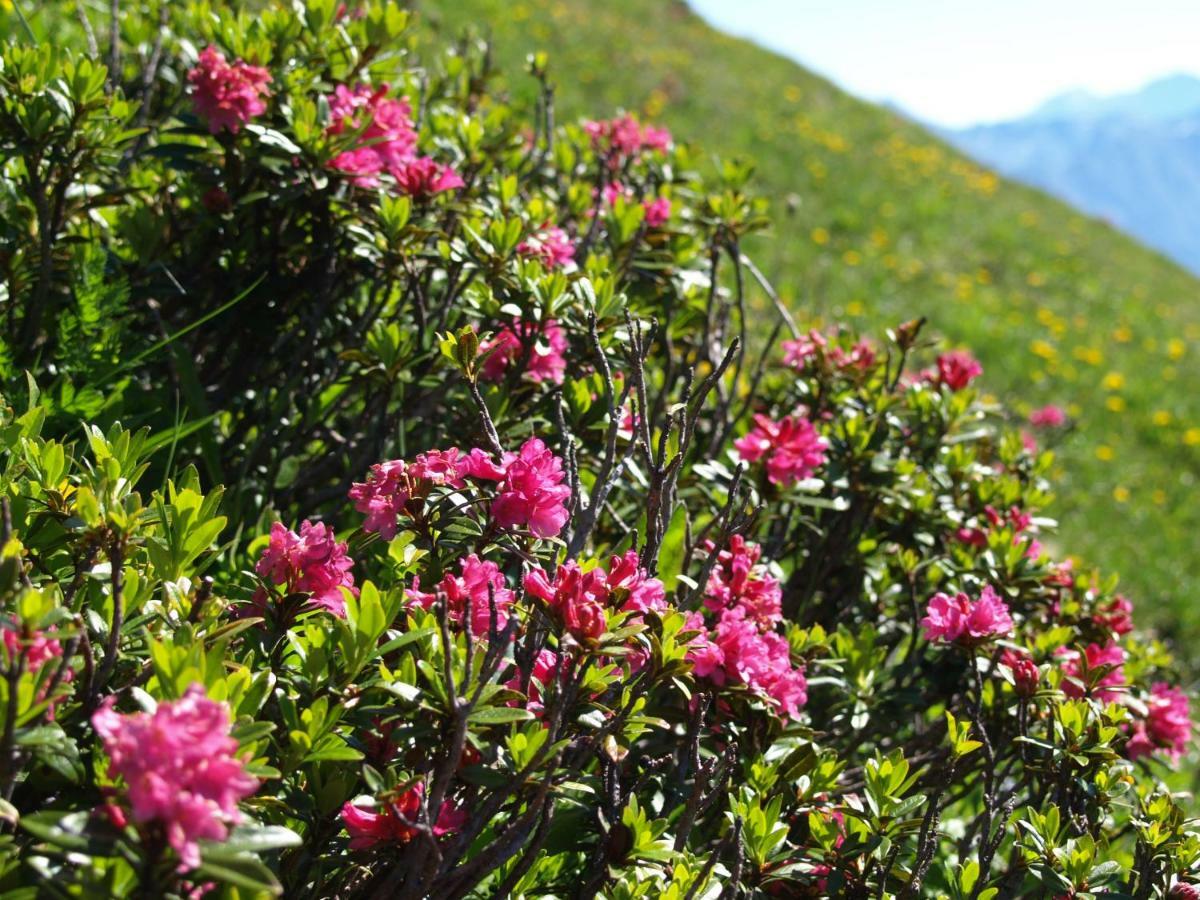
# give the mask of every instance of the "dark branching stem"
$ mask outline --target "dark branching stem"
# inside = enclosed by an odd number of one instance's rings
[[[123,579],[124,553],[123,541],[119,538],[114,538],[110,544],[107,553],[111,567],[111,594],[113,609],[111,625],[105,647],[105,653],[91,690],[88,703],[89,709],[94,709],[99,693],[103,691],[115,669],[124,617]]]

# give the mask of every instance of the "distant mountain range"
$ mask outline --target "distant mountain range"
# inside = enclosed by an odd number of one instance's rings
[[[1200,78],[1179,74],[1156,81],[1133,93],[1102,97],[1078,90],[1053,98],[1027,116],[1013,121],[956,130],[941,130],[941,134],[966,153],[1003,174],[1049,192],[1088,213],[1104,219],[1200,274]]]

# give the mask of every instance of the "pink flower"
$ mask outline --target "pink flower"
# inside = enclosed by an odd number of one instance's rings
[[[420,157],[406,161],[390,170],[401,193],[421,199],[427,198],[435,194],[464,187],[465,183],[453,168],[436,162],[428,157]]]
[[[324,524],[305,521],[298,535],[277,521],[272,526],[269,543],[255,567],[258,574],[274,585],[283,586],[288,594],[310,593],[310,602],[344,619],[346,611],[342,588],[347,588],[357,596],[351,571],[354,562],[347,555],[347,545],[336,541],[333,530]]]
[[[354,850],[368,849],[385,844],[406,844],[420,833],[417,826],[421,821],[424,784],[418,781],[395,797],[384,801],[379,812],[368,811],[349,801],[342,806],[341,818],[350,836],[350,848]],[[438,837],[460,830],[466,822],[467,812],[454,806],[450,800],[444,800],[432,828],[433,834]]]
[[[630,549],[622,556],[611,556],[606,583],[609,604],[624,612],[642,613],[663,610],[667,607],[664,584],[658,579],[651,577],[640,564],[640,558],[636,550]]]
[[[539,438],[531,438],[524,443],[518,453],[505,453],[500,465],[496,465],[483,451],[473,450],[470,459],[470,473],[473,477],[499,481],[499,492],[492,504],[492,515],[499,527],[508,528],[526,525],[535,536],[542,538],[556,537],[570,517],[564,502],[570,497],[570,488],[564,484],[564,474],[561,462]]]
[[[387,541],[396,536],[399,517],[418,514],[430,490],[435,487],[444,486],[458,489],[463,487],[468,468],[468,460],[457,447],[446,450],[434,450],[418,455],[411,464],[398,459],[372,465],[365,482],[353,484],[347,496],[355,502],[355,509],[366,516],[363,527],[366,532],[377,532]]]
[[[704,603],[707,609],[720,613],[733,608],[740,608],[747,619],[756,623],[764,630],[772,628],[782,617],[781,607],[782,589],[778,581],[759,563],[761,548],[756,544],[746,541],[741,534],[730,537],[729,548],[717,553],[717,560],[707,582]],[[704,552],[709,555],[717,550],[711,540],[704,543]]]
[[[1146,718],[1135,725],[1134,731],[1126,745],[1126,753],[1131,760],[1161,750],[1172,760],[1177,760],[1186,752],[1192,731],[1188,698],[1185,693],[1162,682],[1157,682],[1151,686],[1151,694],[1147,701],[1148,712]]]
[[[1133,630],[1133,623],[1132,619],[1133,605],[1128,599],[1121,595],[1116,595],[1104,604],[1098,607],[1092,618],[1093,623],[1102,628],[1106,628],[1117,635],[1123,635]]]
[[[541,260],[547,268],[560,268],[574,261],[575,247],[568,234],[560,227],[548,224],[543,226],[517,245],[516,251],[520,255]]]
[[[584,573],[578,563],[573,560],[559,565],[552,583],[541,568],[531,570],[524,578],[524,587],[529,594],[543,601],[577,641],[594,641],[604,634],[607,627],[605,605],[608,595],[605,571],[596,567]]]
[[[604,205],[611,207],[615,205],[618,198],[632,199],[634,195],[632,190],[618,181],[614,181],[606,184],[601,193]]]
[[[1182,881],[1176,881],[1171,887],[1167,895],[1168,900],[1200,900],[1200,886],[1190,883]]]
[[[23,634],[20,630],[5,626],[0,626],[0,635],[10,661],[23,656],[25,672],[37,672],[48,662],[62,656],[62,648],[59,640],[47,636],[46,632],[35,629]]]
[[[435,588],[435,593],[425,593],[419,590],[419,580],[405,593],[417,605],[427,610],[439,599],[446,604],[447,614],[451,622],[461,625],[469,600],[471,613],[471,632],[477,638],[486,638],[490,631],[493,600],[496,613],[496,627],[502,631],[508,620],[508,612],[514,601],[514,593],[507,588],[504,577],[494,562],[480,560],[477,555],[472,554],[459,560],[460,576],[447,573]]]
[[[659,228],[669,221],[672,209],[670,200],[665,197],[658,197],[643,203],[643,207],[645,211],[644,222],[648,228]]]
[[[1087,694],[1101,701],[1106,701],[1118,698],[1122,692],[1116,688],[1126,685],[1123,667],[1125,653],[1119,645],[1111,641],[1103,647],[1095,643],[1088,644],[1082,664],[1078,650],[1061,647],[1056,653],[1060,669],[1064,675],[1061,685],[1063,691],[1068,697],[1081,698]],[[1084,667],[1088,672],[1105,666],[1110,669],[1097,681],[1091,674],[1084,680]],[[1088,683],[1094,683],[1089,691]]]
[[[1063,426],[1067,420],[1066,412],[1060,407],[1052,403],[1031,412],[1028,417],[1029,423],[1035,427],[1048,428],[1057,428]]]
[[[1039,685],[1040,675],[1039,669],[1027,653],[1006,648],[1001,655],[1000,664],[1010,669],[1014,682],[1014,687],[1017,694],[1022,697],[1029,697],[1036,693]]]
[[[227,705],[208,700],[201,685],[194,683],[180,700],[160,703],[154,713],[119,714],[112,709],[115,698],[109,697],[93,715],[92,722],[109,758],[109,775],[123,779],[134,822],[154,822],[163,826],[169,844],[179,854],[181,872],[200,865],[199,840],[223,841],[227,836],[228,826],[240,822],[239,801],[257,790],[259,782],[245,771],[243,761],[236,757],[237,741],[230,736],[230,717]]]
[[[10,664],[19,658],[24,657],[24,671],[38,674],[46,664],[62,658],[63,650],[59,640],[49,636],[47,632],[35,629],[24,631],[0,624],[0,638],[3,642]],[[50,699],[46,713],[48,719],[54,720],[57,705],[64,698],[60,696]],[[46,701],[49,685],[48,681],[42,681],[36,696],[38,702]],[[60,683],[71,683],[74,678],[74,670],[68,667],[63,672]]]
[[[754,415],[754,426],[748,434],[735,441],[734,445],[742,460],[752,464],[765,456],[768,481],[774,484],[786,487],[811,476],[826,460],[827,441],[820,436],[810,421],[799,416],[786,416],[777,422],[764,415]]]
[[[810,363],[818,364],[824,359],[836,370],[854,369],[861,372],[869,369],[875,364],[876,352],[871,343],[865,339],[859,340],[848,350],[835,343],[831,344],[831,338],[812,328],[809,333],[796,339],[783,341],[781,345],[784,352],[783,364],[801,370],[805,369]]]
[[[411,108],[406,98],[392,99],[387,97],[388,85],[375,89],[364,83],[354,88],[338,84],[329,100],[332,122],[326,133],[334,135],[350,132],[357,134],[358,143],[334,157],[329,164],[331,168],[353,176],[352,182],[359,187],[374,187],[378,182],[378,174],[393,172],[415,156],[417,137],[411,121]]]
[[[741,616],[737,609],[724,613],[717,625],[714,641],[720,649],[723,660],[723,675],[732,683],[744,685],[770,701],[783,716],[796,718],[807,699],[807,685],[803,670],[792,666],[789,645],[786,639],[773,632],[762,633],[756,623]]]
[[[524,707],[539,717],[544,711],[544,699],[546,691],[555,683],[562,665],[562,659],[558,652],[544,647],[534,660],[526,693],[527,697]],[[504,685],[512,690],[521,692],[522,672],[516,671]]]
[[[809,360],[814,358],[827,346],[828,342],[825,336],[815,329],[811,329],[808,334],[792,340],[784,340],[781,345],[784,352],[783,364],[802,370]]]
[[[419,198],[426,198],[437,193],[462,187],[465,183],[454,170],[427,157],[419,157],[416,152],[417,136],[411,117],[411,107],[406,98],[389,99],[387,84],[376,89],[365,83],[353,88],[338,84],[329,100],[332,122],[326,134],[337,135],[349,132],[355,135],[356,143],[338,154],[329,163],[330,167],[351,176],[352,183],[361,187],[373,187],[379,183],[379,175],[386,173],[391,176],[400,192]]]
[[[927,613],[920,623],[928,640],[959,644],[963,646],[973,646],[999,636],[1011,634],[1014,626],[1007,606],[990,585],[985,585],[978,600],[972,601],[965,593],[958,593],[954,598],[942,593],[935,594],[927,606]]]
[[[211,133],[216,134],[225,129],[236,134],[241,126],[265,111],[267,107],[262,98],[267,95],[266,85],[273,79],[265,68],[250,65],[239,59],[232,64],[212,45],[200,53],[197,66],[188,73],[187,80],[191,86],[194,106],[198,115],[207,120]]]
[[[625,115],[610,120],[588,121],[584,123],[584,130],[590,138],[594,149],[609,156],[609,165],[618,169],[622,163],[642,151],[667,152],[671,142],[671,135],[666,129],[649,126],[642,127],[633,116]]]
[[[988,540],[987,533],[979,528],[970,528],[965,526],[958,529],[955,533],[955,538],[961,543],[968,545],[977,549],[985,549],[988,545]]]
[[[708,678],[718,685],[724,684],[724,654],[720,646],[711,639],[703,614],[694,611],[689,613],[683,630],[699,632],[687,642],[688,648],[687,659],[693,663],[693,671],[696,676]]]
[[[566,360],[564,355],[570,348],[564,331],[555,320],[549,319],[542,323],[530,323],[518,319],[503,328],[492,338],[481,343],[480,355],[493,351],[482,364],[481,375],[489,381],[500,380],[510,365],[524,361],[522,377],[535,383],[549,381],[555,384],[562,384],[565,376]]]
[[[969,352],[960,350],[947,352],[937,357],[937,367],[936,382],[955,391],[963,390],[974,379],[983,373],[982,366]]]

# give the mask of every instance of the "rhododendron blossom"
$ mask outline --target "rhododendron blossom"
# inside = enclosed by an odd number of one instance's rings
[[[404,162],[390,171],[399,190],[403,193],[416,198],[425,199],[435,194],[463,187],[465,183],[455,170],[428,157],[419,157]]]
[[[1104,675],[1094,682],[1089,694],[1102,701],[1114,700],[1124,693],[1116,688],[1123,687],[1126,683],[1123,667],[1125,660],[1125,651],[1113,641],[1103,646],[1091,642],[1085,649],[1085,660],[1088,671],[1103,667],[1112,667]],[[1064,647],[1055,653],[1064,677],[1060,686],[1066,695],[1073,698],[1082,698],[1089,691],[1083,677],[1083,668],[1079,651]],[[1088,681],[1095,680],[1092,675]]]
[[[751,464],[765,458],[768,481],[774,484],[786,487],[808,478],[825,462],[828,443],[817,431],[811,422],[799,416],[786,416],[778,422],[758,413],[754,418],[754,426],[749,433],[735,441],[734,445],[741,459]]]
[[[565,477],[561,460],[552,453],[539,438],[531,438],[523,444],[518,453],[506,452],[499,465],[481,450],[473,450],[469,458],[470,475],[475,478],[498,481],[498,493],[491,507],[492,517],[501,528],[527,526],[535,536],[543,538],[555,537],[560,533],[569,516],[565,503],[570,498],[570,488],[563,483]]]
[[[566,231],[560,227],[553,225],[544,225],[517,245],[516,250],[518,254],[526,257],[539,259],[547,268],[560,268],[570,264],[574,261],[575,247]]]
[[[665,589],[661,581],[648,575],[641,562],[637,551],[631,549],[622,556],[611,557],[605,585],[608,595],[608,604],[623,612],[643,613],[653,611],[661,611],[667,608]]]
[[[441,600],[445,604],[449,621],[460,626],[470,605],[470,626],[472,634],[478,638],[486,638],[491,628],[493,606],[495,611],[497,630],[502,630],[508,622],[508,612],[514,601],[514,593],[507,588],[505,580],[496,563],[482,560],[472,553],[459,561],[460,574],[446,573],[432,594],[420,591],[419,578],[405,595],[423,609],[430,609],[435,601]]]
[[[111,776],[123,779],[133,820],[139,824],[156,823],[162,826],[169,845],[180,855],[180,871],[195,868],[201,863],[198,840],[222,841],[227,837],[228,827],[242,820],[237,803],[257,790],[259,781],[247,773],[236,754],[238,743],[230,734],[230,714],[226,705],[208,699],[201,685],[193,684],[180,700],[160,702],[153,713],[118,714],[113,708],[115,697],[109,697],[91,718],[93,726],[103,742]]]
[[[350,837],[350,849],[355,850],[368,849],[387,844],[406,844],[420,833],[421,811],[425,785],[419,781],[395,797],[382,801],[375,811],[358,806],[352,802],[344,803],[341,812],[341,819]],[[467,820],[467,811],[456,807],[450,800],[444,800],[431,830],[437,838],[460,830]]]
[[[401,193],[420,198],[464,186],[463,181],[454,170],[427,157],[419,157],[416,152],[417,136],[411,117],[411,106],[406,98],[388,98],[388,84],[375,88],[367,84],[350,87],[341,83],[328,99],[332,121],[327,131],[328,135],[355,134],[356,143],[338,154],[328,163],[331,168],[351,176],[352,183],[360,187],[375,187],[382,173],[390,175]]]
[[[584,123],[584,131],[590,138],[594,149],[608,155],[611,167],[617,168],[627,159],[642,151],[665,152],[671,144],[671,134],[665,129],[652,126],[641,126],[633,116],[626,115],[607,120],[592,120]]]
[[[530,673],[530,679],[524,691],[526,695],[524,707],[535,715],[540,715],[544,710],[545,695],[558,677],[562,664],[562,656],[557,652],[548,648],[542,648],[534,660]],[[521,672],[515,671],[512,676],[504,685],[510,689],[519,692],[523,690]]]
[[[366,532],[377,532],[386,540],[391,540],[396,535],[399,518],[418,513],[431,489],[443,486],[459,489],[465,485],[464,478],[468,470],[468,459],[457,447],[446,450],[433,450],[420,454],[410,463],[400,460],[392,460],[372,465],[365,482],[353,484],[347,496],[355,502],[355,509],[366,516],[363,527]]]
[[[549,319],[542,323],[533,323],[517,320],[501,329],[496,335],[480,344],[479,354],[491,353],[484,361],[481,370],[481,376],[490,381],[500,380],[511,365],[523,363],[522,377],[535,383],[548,381],[554,384],[563,384],[567,364],[564,354],[570,349],[565,332],[555,320]]]
[[[876,351],[869,341],[862,339],[857,342],[848,350],[836,344],[831,344],[830,338],[813,328],[808,333],[795,339],[783,341],[781,345],[784,352],[783,364],[801,370],[805,369],[810,363],[824,359],[835,369],[843,370],[847,369],[868,370],[876,361]]]
[[[266,104],[262,98],[267,95],[267,85],[272,79],[266,68],[250,65],[239,59],[231,64],[215,47],[209,46],[199,55],[198,64],[187,74],[197,115],[207,120],[211,133],[216,134],[223,130],[235,133],[245,124],[266,110]]]
[[[533,569],[524,576],[524,587],[529,594],[542,600],[559,619],[567,631],[578,640],[595,640],[604,634],[607,626],[605,608],[608,593],[606,573],[598,567],[584,572],[576,561],[572,560],[559,565],[552,582],[542,569]]]
[[[1123,635],[1132,631],[1134,626],[1132,618],[1133,604],[1125,596],[1117,595],[1098,607],[1092,617],[1092,621],[1099,627],[1106,628],[1117,635]]]
[[[1063,426],[1067,420],[1067,414],[1062,408],[1054,404],[1050,404],[1032,411],[1028,417],[1029,423],[1035,427],[1048,428],[1055,428]]]
[[[971,646],[1012,633],[1014,625],[1007,606],[990,585],[986,585],[977,600],[972,600],[964,593],[959,593],[952,597],[943,593],[936,593],[928,603],[926,615],[920,622],[927,640]]]
[[[0,626],[0,634],[10,665],[21,660],[25,672],[39,673],[47,663],[61,659],[63,652],[62,645],[58,639],[50,636],[48,632],[36,629],[25,632],[8,626]],[[68,667],[62,670],[60,683],[71,683],[74,678],[74,670]],[[45,700],[50,686],[48,682],[43,681],[38,690],[37,698],[39,702]],[[56,710],[60,698],[50,700],[46,714],[49,719],[54,719]]]
[[[1007,648],[1001,654],[1000,664],[1008,668],[1012,674],[1015,690],[1018,695],[1024,697],[1030,697],[1037,691],[1041,674],[1037,666],[1027,653]]]
[[[287,594],[310,593],[310,602],[340,617],[345,617],[346,610],[342,587],[357,595],[350,570],[354,564],[347,554],[347,545],[336,541],[333,530],[324,524],[305,521],[298,535],[277,521],[272,526],[269,543],[255,567],[258,574],[274,585],[283,586]]]
[[[746,541],[742,535],[734,535],[730,539],[728,548],[720,551],[707,583],[704,603],[707,609],[717,613],[737,607],[742,609],[745,617],[757,623],[764,629],[772,628],[781,618],[782,589],[777,579],[769,574],[765,565],[760,565],[761,549],[757,544]],[[705,541],[704,548],[706,554],[716,553],[716,546],[710,541]]]
[[[648,228],[659,228],[669,221],[671,213],[671,201],[665,197],[659,197],[642,203],[645,211],[644,222]]]
[[[718,686],[729,684],[742,685],[768,701],[782,716],[796,718],[807,699],[807,684],[803,668],[793,666],[788,641],[782,636],[773,632],[763,632],[757,623],[747,618],[740,606],[722,612],[713,634],[709,634],[701,617],[695,613],[689,618],[686,630],[705,629],[690,642],[688,657],[697,676],[707,678]]]
[[[971,381],[982,374],[983,370],[980,364],[968,351],[956,350],[939,355],[936,362],[937,369],[935,377],[936,382],[954,391],[958,391],[967,387]]]
[[[1160,751],[1173,760],[1178,760],[1186,751],[1192,732],[1188,697],[1185,693],[1162,682],[1152,684],[1150,697],[1146,700],[1147,712],[1145,719],[1136,723],[1126,746],[1126,754],[1131,760]]]

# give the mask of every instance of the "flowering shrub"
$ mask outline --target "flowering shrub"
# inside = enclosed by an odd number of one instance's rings
[[[123,141],[144,141],[103,208],[113,229],[87,237],[88,203],[66,200],[59,235],[99,242],[115,269],[58,259],[45,288],[11,290],[21,328],[10,356],[37,361],[28,380],[12,380],[0,418],[2,455],[0,812],[10,833],[0,845],[4,886],[87,896],[196,896],[208,890],[321,897],[1178,896],[1199,879],[1200,839],[1170,778],[1192,742],[1189,701],[1166,647],[1135,628],[1136,609],[1111,580],[1063,556],[1046,513],[1051,461],[975,391],[982,367],[965,351],[941,353],[915,320],[874,339],[797,325],[741,243],[765,224],[742,165],[697,172],[690,149],[632,116],[556,125],[545,59],[529,63],[541,91],[532,116],[504,102],[477,47],[440,56],[414,42],[396,6],[312,0],[221,23],[203,6],[168,11],[150,93],[129,65],[115,72],[9,43],[0,79],[5,147],[70,146],[77,132],[35,133],[31,111],[67,83],[105,150],[62,178],[114,185]],[[119,286],[132,345],[110,369],[82,359],[28,305],[45,295],[91,322],[70,284],[77,265],[97,297]],[[161,430],[69,425],[88,387],[95,418],[147,421]],[[148,130],[137,139],[105,128],[126,115],[124,94],[137,92]],[[44,157],[11,151],[5,169],[29,185]],[[231,475],[232,497],[204,487],[200,472]],[[166,271],[187,292],[160,300]],[[101,362],[111,337],[92,324]]]

